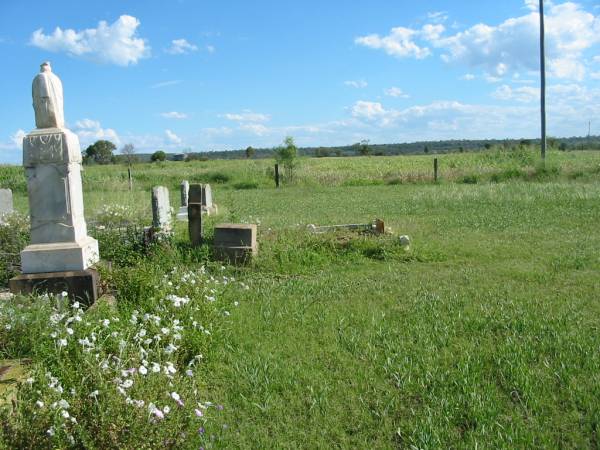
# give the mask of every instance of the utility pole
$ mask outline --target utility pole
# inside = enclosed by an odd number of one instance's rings
[[[546,144],[547,146],[546,137],[546,81],[545,58],[545,34],[544,11],[544,1],[540,0],[539,3],[540,25],[540,60],[541,82],[541,157],[545,162],[546,152]]]

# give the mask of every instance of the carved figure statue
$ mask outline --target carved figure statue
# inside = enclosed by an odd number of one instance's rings
[[[49,62],[44,62],[41,66],[40,73],[33,79],[32,88],[33,105],[35,113],[36,128],[64,128],[63,90],[61,80],[53,73]]]

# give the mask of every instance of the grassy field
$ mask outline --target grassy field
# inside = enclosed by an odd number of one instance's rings
[[[84,174],[87,219],[102,222],[104,205],[123,205],[119,218],[149,222],[150,186],[168,185],[174,206],[179,206],[177,186],[183,180],[211,182],[221,215],[208,221],[259,222],[260,255],[249,267],[222,269],[210,262],[210,248],[192,249],[186,244],[185,225],[179,224],[170,246],[129,259],[134,250],[101,236],[101,253],[114,259],[114,270],[102,273],[116,290],[117,306],[109,313],[127,323],[133,310],[168,311],[157,301],[171,291],[155,280],[176,268],[195,271],[203,263],[210,275],[236,280],[214,288],[219,301],[196,310],[168,312],[187,326],[187,316],[210,322],[210,340],[195,341],[198,329],[185,330],[176,365],[187,363],[195,351],[205,355],[191,381],[170,379],[171,388],[223,406],[204,416],[203,429],[174,413],[157,424],[144,412],[130,417],[120,411],[111,376],[100,380],[108,398],[92,404],[86,399],[92,387],[81,379],[95,378],[95,365],[74,367],[76,361],[89,362],[85,354],[72,350],[70,366],[46,338],[43,345],[3,327],[10,311],[0,312],[0,349],[6,358],[31,357],[39,374],[45,368],[78,391],[70,402],[79,408],[79,425],[66,434],[46,435],[49,419],[34,418],[24,405],[2,413],[1,443],[11,449],[11,438],[21,447],[149,448],[160,445],[170,448],[479,448],[597,448],[600,444],[600,275],[600,152],[552,152],[544,169],[531,150],[519,150],[440,156],[442,182],[431,182],[432,156],[302,159],[293,183],[274,190],[270,170],[273,161],[218,161],[135,166],[135,191],[128,192],[125,167],[88,167]],[[319,235],[307,233],[306,224],[366,223],[378,217],[394,230],[391,235],[373,236],[347,232]],[[26,212],[25,184],[19,169],[0,169],[3,183],[15,189],[17,209]],[[22,327],[33,322],[42,335],[44,311],[33,302],[15,311],[32,311]],[[138,396],[149,398],[164,385],[145,381]],[[40,397],[34,389],[22,388],[21,405]],[[399,234],[411,236],[411,251],[400,247]],[[101,309],[84,313],[98,320],[108,313]],[[134,332],[123,324],[118,331],[131,337]],[[206,295],[189,288],[189,297]],[[117,351],[107,344],[103,354]]]

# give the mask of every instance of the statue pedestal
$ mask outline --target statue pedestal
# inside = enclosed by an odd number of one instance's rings
[[[23,162],[28,182],[28,189],[31,223],[31,244],[21,252],[22,273],[27,274],[72,271],[84,271],[99,260],[98,244],[96,240],[88,236],[84,216],[81,174],[81,155],[78,137],[67,129],[53,128],[35,129],[23,139]]]

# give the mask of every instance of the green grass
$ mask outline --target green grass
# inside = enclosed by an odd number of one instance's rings
[[[93,219],[104,204],[125,205],[135,217],[149,217],[149,186],[163,183],[170,188],[174,207],[178,205],[176,188],[183,177],[198,182],[221,173],[223,182],[212,187],[221,215],[208,221],[207,229],[217,221],[259,222],[260,255],[250,266],[225,271],[238,280],[219,292],[219,307],[210,313],[215,327],[209,342],[191,340],[189,346],[207,352],[197,380],[203,398],[224,405],[224,410],[209,417],[201,443],[207,448],[597,448],[600,422],[600,355],[598,351],[600,268],[600,154],[592,152],[552,153],[544,168],[529,151],[508,152],[492,151],[479,154],[444,155],[441,159],[441,183],[431,181],[431,157],[385,158],[326,158],[302,160],[294,185],[275,190],[267,176],[271,161],[225,161],[137,166],[136,189],[128,193],[125,179],[115,185],[117,172],[104,167],[85,168],[86,215]],[[211,259],[208,245],[196,250],[186,244],[185,225],[178,223],[173,243],[164,251],[145,253],[131,243],[120,246],[110,234],[100,240],[116,267],[104,276],[119,288],[117,313],[126,320],[134,309],[153,308],[153,279],[175,267],[195,268]],[[128,429],[124,413],[114,414],[113,432],[90,437],[93,414],[102,414],[104,427],[112,422],[106,413],[117,411],[119,403],[112,397],[92,412],[81,407],[82,427],[88,449],[121,443],[122,448],[144,448],[136,439],[148,434],[148,444],[161,445],[171,431],[195,433],[186,420],[175,418],[158,431],[139,416]],[[0,348],[7,358],[30,357],[41,364],[57,365],[56,355],[39,343],[1,334]],[[390,236],[367,236],[349,232],[312,235],[305,226],[368,222],[379,217],[394,231]],[[3,427],[43,443],[32,418],[23,413],[16,425],[4,416]],[[402,233],[411,236],[411,251],[404,251],[397,240]],[[177,448],[196,448],[197,440],[182,438]],[[64,377],[78,383],[75,369],[64,366]],[[24,211],[24,190],[17,193],[17,207]],[[43,330],[43,321],[33,320],[33,330]],[[148,397],[157,386],[148,385],[144,391]],[[225,308],[232,314],[224,317],[217,314]],[[209,264],[209,271],[216,274],[221,269]]]

